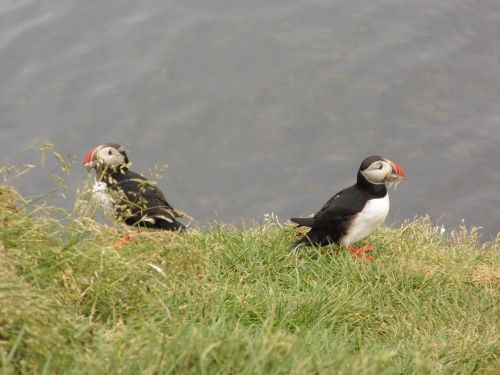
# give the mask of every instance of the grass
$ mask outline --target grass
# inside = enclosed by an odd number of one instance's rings
[[[84,215],[71,215],[64,221],[54,219],[50,209],[42,206],[26,209],[23,198],[7,185],[0,187],[0,370],[4,374],[34,373],[51,374],[387,374],[467,373],[491,374],[500,372],[499,351],[500,283],[499,240],[483,245],[478,244],[475,231],[462,230],[449,238],[441,237],[426,218],[410,221],[398,228],[382,228],[368,239],[376,248],[372,262],[358,260],[340,248],[305,249],[297,257],[289,252],[289,245],[295,235],[292,227],[277,225],[271,220],[254,229],[239,230],[230,226],[218,225],[206,230],[191,230],[182,235],[160,232],[143,232],[124,247],[115,246],[122,229],[99,224]]]

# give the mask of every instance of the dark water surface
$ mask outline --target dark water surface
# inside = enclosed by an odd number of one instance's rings
[[[500,227],[500,8],[499,0],[469,1],[383,1],[290,1],[140,1],[0,0],[0,158],[47,139],[63,154],[76,154],[78,165],[89,148],[108,141],[126,145],[135,170],[144,172],[155,163],[170,165],[160,185],[171,203],[203,222],[216,219],[239,224],[241,218],[261,218],[264,213],[276,212],[282,220],[317,210],[332,194],[352,183],[362,158],[375,152],[397,161],[405,168],[409,179],[391,194],[390,224],[427,213],[447,226],[456,227],[464,217],[466,224],[484,227],[483,240],[495,235]],[[18,179],[15,184],[26,194],[42,194],[53,185],[48,176],[54,166]],[[77,165],[68,178],[70,194],[60,205],[71,208],[75,189],[87,173]]]

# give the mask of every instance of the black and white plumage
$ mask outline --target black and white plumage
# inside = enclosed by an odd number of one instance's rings
[[[337,193],[312,217],[298,218],[292,218],[291,221],[301,226],[310,227],[310,231],[292,245],[293,249],[313,244],[322,246],[334,243],[348,247],[352,247],[355,243],[364,239],[379,225],[383,223],[389,211],[389,197],[385,183],[393,184],[401,182],[405,177],[403,169],[396,163],[377,155],[366,158],[361,164],[357,176],[357,183]]]
[[[117,217],[127,225],[175,231],[183,231],[186,227],[176,219],[183,216],[167,202],[164,195],[154,182],[137,173],[129,170],[129,161],[124,147],[118,144],[108,143],[96,147],[88,152],[82,164],[89,169],[96,169],[96,183],[93,188],[93,192],[97,200],[108,206],[112,206]]]

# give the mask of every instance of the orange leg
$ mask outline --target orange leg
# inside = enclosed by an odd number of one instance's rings
[[[352,254],[356,255],[358,258],[363,259],[372,260],[373,256],[366,253],[373,250],[375,246],[371,245],[366,245],[362,247],[358,248],[353,247],[352,245],[348,247]]]
[[[136,237],[140,234],[140,230],[138,228],[136,231],[128,232],[124,232],[120,238],[114,243],[115,247],[120,248],[125,246],[128,244]]]

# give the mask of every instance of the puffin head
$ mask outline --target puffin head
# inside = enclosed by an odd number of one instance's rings
[[[359,172],[370,184],[382,184],[386,183],[392,184],[396,184],[405,179],[406,175],[402,167],[396,163],[388,159],[382,157],[378,155],[374,155],[364,159],[359,168]]]
[[[83,161],[83,166],[89,170],[93,168],[97,170],[101,170],[107,168],[115,168],[119,166],[127,167],[129,163],[125,148],[119,144],[111,143],[105,143],[107,144],[100,145],[90,150],[86,155]]]

